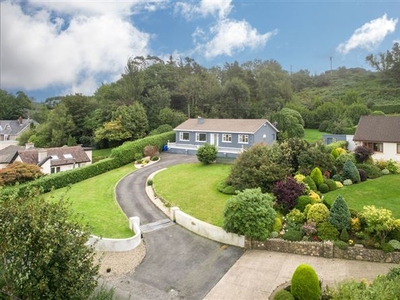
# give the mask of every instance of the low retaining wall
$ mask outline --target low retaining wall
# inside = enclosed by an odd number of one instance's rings
[[[96,251],[113,252],[123,252],[132,250],[136,248],[141,242],[141,238],[140,221],[139,217],[130,217],[129,220],[129,227],[135,234],[133,237],[124,239],[117,239],[103,238],[92,235],[87,243],[88,246],[93,246]]]
[[[353,260],[377,262],[396,263],[400,263],[400,252],[396,252],[386,253],[380,250],[371,249],[355,246],[350,247],[346,250],[342,250],[335,246],[331,241],[319,242],[308,242],[304,241],[296,242],[287,241],[282,239],[269,239],[263,242],[246,240],[245,249],[255,249],[290,253],[302,255],[325,257],[326,258],[336,258]]]
[[[172,220],[183,227],[199,235],[218,242],[244,248],[245,246],[245,237],[237,235],[238,234],[228,233],[220,227],[212,225],[197,219],[183,212],[177,207],[167,207],[160,198],[156,196],[153,186],[146,186],[146,192],[151,201]],[[154,175],[166,169],[163,169],[151,174],[148,178],[148,180],[153,180]]]

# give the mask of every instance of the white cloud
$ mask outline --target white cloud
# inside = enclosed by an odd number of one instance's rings
[[[210,33],[212,37],[208,42],[202,43],[198,42],[200,37],[201,37],[207,40],[208,36],[200,29],[197,30],[193,36],[195,41],[197,44],[197,51],[204,53],[205,57],[209,59],[222,55],[231,56],[237,52],[242,51],[247,48],[254,49],[265,46],[266,42],[273,36],[277,34],[277,30],[272,31],[261,35],[255,28],[252,28],[250,24],[245,21],[239,21],[226,19],[218,22],[217,25],[211,28]]]
[[[198,16],[205,17],[210,16],[216,16],[220,19],[226,18],[232,9],[231,0],[203,0],[199,3],[177,2],[175,8],[176,12],[179,12],[188,19],[191,19]]]
[[[342,43],[335,49],[342,54],[346,54],[352,50],[358,48],[363,48],[369,50],[371,50],[378,46],[384,39],[387,35],[394,32],[398,19],[388,19],[386,13],[380,18],[378,18],[366,23],[361,27],[356,30],[349,40],[344,43]]]
[[[47,1],[47,9],[30,10],[28,14],[22,10],[20,5],[12,2],[1,2],[2,13],[1,18],[1,53],[2,57],[1,88],[12,89],[20,88],[30,90],[35,90],[55,86],[60,86],[73,92],[89,94],[93,93],[100,83],[96,79],[106,80],[120,75],[130,56],[145,55],[149,53],[148,44],[151,36],[133,27],[128,21],[115,14],[105,14],[101,12],[86,16],[82,14],[72,15],[74,7],[70,8],[71,16],[67,19],[49,10],[54,1]],[[81,2],[73,2],[74,6],[97,7],[97,4],[88,5],[86,0]],[[64,3],[56,2],[63,7],[69,7]],[[63,26],[68,22],[68,26]]]

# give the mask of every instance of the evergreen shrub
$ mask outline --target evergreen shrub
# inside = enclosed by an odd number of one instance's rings
[[[309,188],[313,191],[317,191],[317,187],[315,182],[310,176],[306,176],[303,181],[304,183],[308,185]]]
[[[358,170],[360,177],[361,182],[366,181],[367,179],[367,173],[362,169],[358,169]]]
[[[351,179],[352,183],[357,183],[361,181],[360,178],[360,176],[357,168],[354,163],[350,160],[347,160],[343,166],[342,175],[343,179]]]
[[[344,227],[341,231],[339,238],[341,241],[348,242],[349,240],[349,236],[348,232]]]
[[[333,191],[337,189],[337,187],[335,181],[336,180],[330,179],[325,179],[324,182],[329,188],[329,191]]]
[[[365,171],[367,175],[367,178],[373,179],[382,176],[381,169],[380,169],[376,166],[372,164],[369,164],[365,163],[363,164],[356,164],[356,167]]]
[[[340,240],[336,240],[335,242],[334,240],[334,245],[340,249],[343,250],[347,250],[349,246],[350,245],[346,242]]]
[[[293,241],[301,241],[303,237],[303,236],[302,232],[299,231],[289,230],[288,231],[284,233],[282,237],[284,240]]]
[[[317,234],[320,240],[321,239],[323,241],[328,241],[326,240],[334,241],[338,239],[339,233],[335,226],[327,222],[323,222],[317,225]]]
[[[318,191],[322,192],[320,193],[326,193],[330,191],[328,190],[330,190],[328,185],[325,183],[323,183],[318,186]]]
[[[306,264],[300,264],[296,269],[292,276],[291,281],[291,293],[295,299],[302,300],[319,300],[321,296],[321,289],[319,280],[317,275],[314,269],[310,266]]]
[[[315,167],[311,172],[310,176],[313,180],[315,183],[317,187],[323,183],[324,181],[323,176],[321,170],[317,167]]]
[[[330,213],[327,207],[322,203],[317,203],[313,205],[312,205],[308,211],[307,216],[307,220],[310,221],[317,223],[317,224],[328,221],[329,215]]]
[[[298,197],[296,206],[294,207],[296,208],[302,212],[303,212],[306,206],[307,205],[312,203],[312,199],[308,196],[307,195],[303,195]]]
[[[278,291],[274,296],[273,300],[296,300],[290,292],[283,289],[283,290]]]
[[[340,231],[343,229],[350,229],[351,214],[347,204],[344,198],[340,195],[338,195],[335,199],[330,209],[329,222],[332,224]]]

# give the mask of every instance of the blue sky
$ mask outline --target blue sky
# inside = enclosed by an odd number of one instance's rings
[[[333,69],[343,66],[347,68],[358,67],[369,69],[364,58],[369,54],[377,54],[391,49],[394,42],[400,42],[400,31],[398,23],[400,12],[400,0],[384,1],[284,1],[261,1],[205,0],[201,1],[137,0],[92,0],[76,1],[43,0],[1,1],[0,48],[1,53],[0,88],[14,93],[20,89],[40,102],[51,96],[74,93],[92,95],[101,83],[114,82],[119,78],[129,57],[154,55],[166,60],[171,55],[176,59],[189,56],[205,67],[219,66],[236,61],[240,63],[257,59],[278,61],[285,70],[295,72],[301,69],[307,69],[313,74],[320,74],[330,69],[332,60]]]

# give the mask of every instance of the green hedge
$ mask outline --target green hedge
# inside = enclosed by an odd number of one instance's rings
[[[381,111],[385,113],[385,114],[389,114],[400,113],[400,104],[386,104],[381,105],[375,105],[371,108],[375,111]]]
[[[75,169],[54,174],[47,175],[36,180],[18,186],[3,188],[1,192],[0,200],[4,200],[12,193],[16,193],[19,195],[24,195],[33,189],[40,189],[43,193],[56,189],[62,188],[67,186],[107,172],[133,162],[137,153],[142,153],[145,146],[152,145],[157,146],[161,151],[163,146],[169,141],[175,141],[175,132],[169,132],[158,135],[150,136],[140,140],[125,143],[122,145],[112,150],[111,157],[87,166]]]

